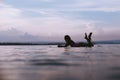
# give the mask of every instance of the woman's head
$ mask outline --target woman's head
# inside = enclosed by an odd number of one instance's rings
[[[64,38],[66,42],[70,41],[71,39],[69,35],[65,35],[65,36]]]

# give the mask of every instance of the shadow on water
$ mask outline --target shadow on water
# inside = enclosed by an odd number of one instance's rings
[[[119,67],[117,66],[116,66],[114,67],[109,68],[109,72],[110,70],[111,72],[107,77],[108,80],[120,80],[120,65]]]
[[[120,71],[120,67],[114,67],[110,68],[111,70],[116,71]]]
[[[120,73],[114,73],[110,75],[109,74],[108,80],[120,80]]]
[[[56,75],[54,76],[56,77],[51,77],[50,80],[80,80],[80,78],[76,77],[71,76],[73,75],[61,74],[63,75],[58,74]]]
[[[80,64],[70,63],[67,62],[62,59],[35,59],[33,60],[29,60],[29,62],[27,62],[31,65],[38,66],[80,66]]]

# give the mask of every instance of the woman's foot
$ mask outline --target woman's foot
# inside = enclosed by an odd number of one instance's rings
[[[88,37],[89,40],[91,40],[92,32],[91,32]]]
[[[88,39],[86,32],[85,34],[85,39]]]

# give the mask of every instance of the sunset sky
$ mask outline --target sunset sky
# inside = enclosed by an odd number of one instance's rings
[[[93,32],[93,39],[96,40],[120,40],[120,0],[0,0],[0,38],[3,38],[2,41],[6,41],[5,39],[9,40],[9,38],[14,38],[19,39],[21,38],[17,38],[21,35],[23,35],[23,41],[27,39],[27,37],[32,37],[30,38],[37,41],[42,40],[60,41],[63,40],[64,35],[68,34],[69,35],[75,40],[84,40],[84,34],[85,32],[90,33],[88,32]]]

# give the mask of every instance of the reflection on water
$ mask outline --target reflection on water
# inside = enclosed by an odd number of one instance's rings
[[[91,48],[58,48],[55,46],[0,46],[0,80],[120,80],[120,52],[120,45],[96,45],[95,47]]]

